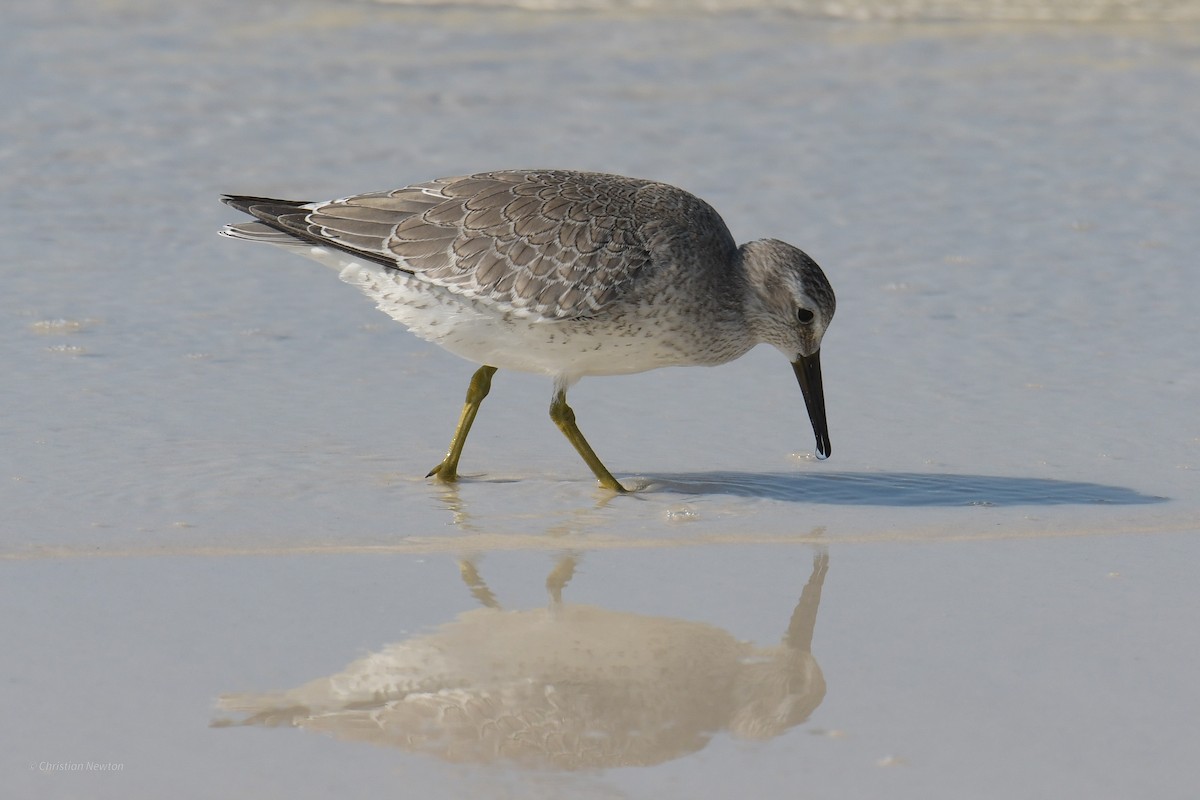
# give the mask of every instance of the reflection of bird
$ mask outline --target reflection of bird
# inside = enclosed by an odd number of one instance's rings
[[[609,175],[566,171],[502,171],[436,180],[391,191],[313,203],[228,195],[223,200],[257,220],[225,227],[225,236],[278,245],[337,269],[344,281],[360,287],[379,307],[418,335],[482,366],[471,381],[462,415],[445,459],[428,474],[453,482],[464,442],[497,367],[532,372],[555,378],[550,415],[606,489],[624,491],[584,438],[566,401],[566,390],[583,376],[626,374],[667,366],[716,365],[738,358],[761,342],[776,346],[792,363],[807,405],[821,458],[830,453],[819,360],[820,343],[835,310],[834,293],[819,266],[803,252],[779,240],[761,240],[738,247],[719,215],[706,202],[670,185]]]
[[[780,646],[757,648],[711,625],[560,603],[561,591],[574,570],[574,559],[564,558],[546,583],[554,600],[548,610],[502,611],[470,563],[462,565],[464,577],[485,607],[465,613],[431,633],[397,643],[357,661],[339,673],[276,694],[229,694],[220,699],[221,709],[250,715],[237,724],[302,727],[349,739],[428,753],[450,761],[480,763],[503,761],[530,768],[578,769],[656,764],[701,749],[721,728],[744,739],[769,739],[806,720],[825,696],[824,678],[809,649],[828,559],[822,552],[814,560],[814,567]]]

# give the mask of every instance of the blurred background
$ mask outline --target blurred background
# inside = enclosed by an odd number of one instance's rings
[[[1196,783],[1192,663],[1199,651],[1190,566],[1200,554],[1197,200],[1200,195],[1200,4],[1193,2],[603,0],[437,2],[63,0],[6,6],[0,68],[0,312],[3,394],[0,550],[5,725],[0,727],[0,782],[26,797],[327,796],[331,791],[487,797],[699,797],[812,795],[1189,797]],[[768,347],[725,366],[582,381],[571,396],[582,429],[617,477],[644,489],[626,498],[606,495],[548,419],[549,380],[501,372],[462,458],[463,482],[448,488],[421,477],[443,456],[473,366],[412,337],[319,265],[214,235],[238,215],[218,202],[222,192],[316,200],[508,166],[589,169],[668,181],[710,201],[739,241],[775,236],[803,248],[823,266],[839,297],[822,355],[834,458],[816,463],[801,395],[787,364]],[[319,725],[338,709],[283,693],[374,653],[403,655],[371,662],[385,687],[364,724],[384,728],[385,711],[454,691],[494,698],[583,687],[555,718],[583,742],[617,736],[613,713],[686,684],[723,713],[686,723],[668,709],[622,730],[675,727],[693,738],[653,765],[620,759],[579,772],[549,758],[534,769],[503,754],[465,764],[401,726],[375,748]],[[428,648],[513,612],[517,628],[552,611],[542,666],[487,669],[466,656],[428,672]],[[266,726],[217,708],[225,693],[276,695],[303,709]],[[712,667],[694,682],[649,644],[659,636]],[[810,653],[791,634],[804,591],[815,619]],[[743,736],[746,720],[788,719],[757,740]],[[749,683],[797,688],[763,696],[736,687]],[[487,664],[510,664],[500,635]],[[574,624],[570,603],[603,612]],[[788,663],[765,675],[735,665]]]

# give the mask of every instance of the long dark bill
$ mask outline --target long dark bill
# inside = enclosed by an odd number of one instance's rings
[[[816,438],[817,454],[820,459],[828,458],[831,453],[831,448],[827,423],[820,362],[819,350],[792,363],[792,365],[803,395]]]

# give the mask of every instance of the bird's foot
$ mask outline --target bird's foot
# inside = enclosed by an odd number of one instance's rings
[[[607,489],[613,491],[618,494],[625,494],[631,491],[627,489],[613,477],[610,475],[606,478],[602,477],[598,477],[598,482],[601,488]]]
[[[426,474],[426,478],[435,478],[440,481],[450,483],[458,481],[458,475],[456,465],[443,461],[434,467]]]

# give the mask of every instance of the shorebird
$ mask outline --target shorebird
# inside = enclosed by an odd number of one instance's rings
[[[357,286],[411,332],[481,366],[474,374],[446,457],[426,475],[454,482],[465,440],[498,368],[545,374],[555,381],[549,415],[606,489],[626,492],[585,439],[566,400],[567,390],[582,377],[635,373],[666,366],[719,365],[738,358],[762,342],[775,346],[790,361],[803,394],[821,459],[831,454],[821,376],[820,343],[835,311],[835,294],[820,267],[802,250],[774,238],[737,245],[718,212],[693,194],[663,183],[608,174],[559,170],[509,170],[438,179],[397,189],[313,203],[226,194],[222,200],[256,220],[224,227],[224,236],[276,245],[336,269],[344,282]]]

